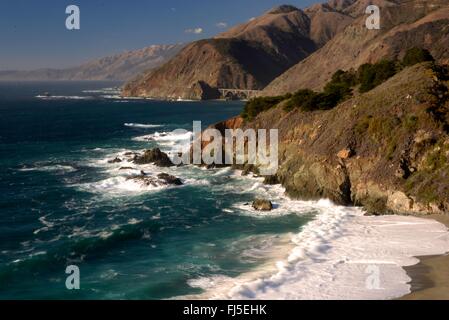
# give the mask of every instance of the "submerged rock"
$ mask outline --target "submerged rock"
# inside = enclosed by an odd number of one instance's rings
[[[120,158],[116,157],[117,158],[108,161],[109,164],[121,163],[122,161]]]
[[[159,173],[157,177],[161,180],[165,181],[167,184],[181,186],[179,185],[183,185],[182,180],[174,176],[170,175],[166,173],[161,173],[160,175]]]
[[[255,210],[260,211],[269,211],[273,210],[273,205],[271,201],[263,199],[256,199],[253,203],[252,205]]]
[[[174,165],[166,153],[162,152],[159,148],[155,148],[155,149],[145,151],[144,155],[134,157],[134,163],[141,165],[144,164],[150,164],[152,163],[160,167],[169,167],[174,166]]]
[[[172,185],[179,186],[183,185],[182,180],[174,176],[164,173],[162,173],[156,176],[143,175],[128,177],[127,180],[131,180],[142,183],[142,185],[147,186],[151,186],[156,187]]]

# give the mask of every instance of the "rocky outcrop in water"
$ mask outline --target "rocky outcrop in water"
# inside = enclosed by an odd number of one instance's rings
[[[260,211],[269,211],[273,210],[273,205],[271,202],[271,201],[263,199],[257,199],[253,202],[252,206],[255,210]]]
[[[163,173],[159,174],[155,177],[144,174],[137,176],[133,176],[126,179],[128,180],[132,180],[141,184],[144,186],[149,187],[173,186],[179,186],[183,185],[183,182],[178,178],[174,176],[170,175],[166,173]]]
[[[133,161],[134,163],[139,165],[148,164],[155,164],[156,166],[163,167],[170,167],[174,166],[174,165],[166,153],[162,152],[159,148],[149,150],[145,151],[143,155],[136,155]]]
[[[182,180],[174,176],[170,175],[166,173],[162,173],[157,175],[158,179],[166,182],[167,184],[172,185],[176,185],[178,186],[183,185]]]

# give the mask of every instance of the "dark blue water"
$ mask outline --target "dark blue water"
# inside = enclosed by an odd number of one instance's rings
[[[239,208],[265,190],[252,180],[240,177],[228,169],[208,170],[192,167],[166,169],[186,182],[182,187],[151,190],[128,184],[118,165],[110,165],[106,161],[127,151],[138,151],[156,146],[165,147],[174,141],[146,141],[135,138],[161,132],[169,132],[177,128],[192,129],[192,120],[199,120],[208,125],[241,113],[242,102],[187,102],[123,101],[103,98],[109,93],[94,90],[116,86],[112,83],[63,83],[0,83],[0,299],[163,299],[202,292],[188,281],[216,276],[234,277],[254,269],[267,261],[270,250],[280,235],[297,231],[306,222],[305,218],[292,214],[272,215],[260,218]],[[81,290],[67,291],[65,268],[70,265],[79,266],[81,273]],[[47,91],[60,98],[40,99],[35,96]],[[136,127],[124,126],[125,122],[145,125]],[[144,170],[162,170],[155,168],[148,167]]]

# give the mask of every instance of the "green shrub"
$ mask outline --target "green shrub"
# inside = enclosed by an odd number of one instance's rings
[[[409,49],[406,53],[401,63],[405,66],[410,66],[423,62],[430,61],[434,61],[434,59],[429,51],[425,49],[421,48],[414,47],[414,48]]]
[[[356,72],[352,70],[348,71],[338,70],[332,77],[331,81],[327,83],[322,92],[318,93],[308,89],[302,89],[293,94],[288,94],[283,96],[254,98],[247,102],[242,113],[242,117],[246,120],[253,120],[258,114],[284,102],[284,110],[288,112],[298,108],[304,111],[325,110],[331,109],[353,96],[353,88],[358,85],[360,93],[364,93],[373,89],[395,75],[402,66],[410,66],[420,62],[429,61],[435,61],[428,50],[418,48],[409,49],[401,63],[396,60],[383,60],[374,64],[367,63],[360,66]],[[368,129],[370,120],[370,119],[358,124],[355,129],[360,134]],[[416,119],[410,118],[405,122],[405,127],[411,130],[415,125]],[[441,75],[449,78],[449,71],[443,68],[437,69]],[[222,45],[227,45],[225,41]]]
[[[354,86],[356,82],[356,78],[354,72],[346,72],[339,69],[333,76],[331,81],[327,84],[322,92],[318,93],[308,89],[303,89],[298,91],[285,103],[284,108],[285,111],[290,111],[296,108],[299,108],[304,111],[322,110],[326,110],[334,108],[339,103],[351,97],[352,95],[352,86]]]
[[[371,120],[374,117],[370,116],[364,116],[355,126],[354,128],[355,132],[359,135],[364,135],[367,131],[369,128]]]
[[[358,72],[358,83],[360,83],[359,91],[362,93],[368,92],[384,82],[396,74],[397,70],[396,65],[396,61],[383,60],[375,64],[365,64],[359,67]]]
[[[289,100],[285,103],[284,108],[285,111],[290,111],[296,108],[302,108],[303,105],[307,105],[309,104],[311,99],[317,94],[313,91],[308,89],[302,89],[293,94]]]
[[[254,98],[250,100],[246,103],[243,111],[241,115],[246,120],[251,120],[255,118],[258,114],[271,108],[275,106],[281,102],[286,99],[286,96],[278,96],[274,97],[260,97]]]
[[[405,117],[404,122],[404,126],[408,132],[416,130],[417,125],[419,120],[417,116],[413,115],[409,115]]]

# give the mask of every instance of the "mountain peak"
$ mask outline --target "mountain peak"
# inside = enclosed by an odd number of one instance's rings
[[[267,12],[267,14],[283,14],[292,12],[297,11],[299,11],[300,10],[296,7],[292,5],[281,5],[274,8]]]

